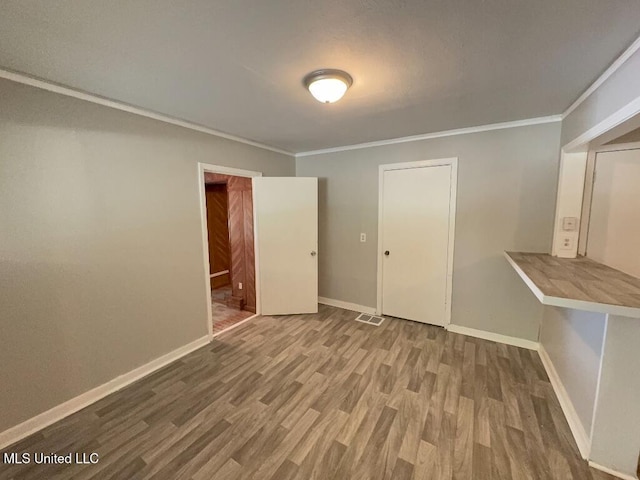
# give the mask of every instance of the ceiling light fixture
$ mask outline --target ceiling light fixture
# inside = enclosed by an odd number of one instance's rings
[[[341,99],[353,82],[352,77],[347,73],[343,71],[334,69],[323,69],[312,72],[305,76],[303,82],[305,86],[316,99],[322,103],[333,103]]]

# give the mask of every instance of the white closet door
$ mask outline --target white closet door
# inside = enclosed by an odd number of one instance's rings
[[[382,314],[437,325],[444,325],[446,321],[446,306],[451,188],[451,165],[433,166],[383,171],[382,218]]]

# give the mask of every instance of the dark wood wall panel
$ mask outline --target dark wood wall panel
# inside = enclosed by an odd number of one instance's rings
[[[229,273],[223,275],[211,278],[210,282],[211,284],[211,289],[214,289],[226,286],[231,284],[231,280],[230,275]]]
[[[255,261],[253,219],[252,183],[250,178],[211,173],[205,173],[205,183],[208,189],[210,185],[222,185],[226,188],[227,210],[228,214],[227,221],[228,228],[229,266],[232,288],[232,300],[235,305],[243,305],[245,310],[256,312]],[[243,289],[239,288],[240,283],[244,284]]]
[[[246,309],[255,312],[256,310],[256,295],[255,260],[254,241],[253,208],[252,189],[243,190],[243,207],[244,213],[243,217],[244,223],[244,234],[245,274],[246,288],[245,295]]]
[[[242,297],[244,299],[245,271],[244,244],[244,227],[243,216],[242,191],[229,190],[228,194],[229,216],[229,238],[231,261],[232,293],[233,297]],[[240,283],[243,283],[243,290],[239,290]]]
[[[210,184],[206,186],[207,225],[208,233],[210,270],[212,274],[230,269],[230,265],[227,195],[226,185],[222,184]],[[211,278],[211,287],[215,288],[229,284],[230,280],[228,275]]]

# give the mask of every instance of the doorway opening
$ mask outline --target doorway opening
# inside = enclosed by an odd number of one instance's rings
[[[635,253],[640,239],[640,198],[637,187],[640,177],[640,127],[628,134],[608,142],[603,145],[589,150],[587,157],[578,248],[578,254],[640,279],[640,260]],[[627,138],[635,140],[627,142]]]
[[[203,211],[203,232],[207,278],[208,326],[210,336],[214,336],[239,324],[255,316],[257,312],[256,275],[254,226],[254,214],[252,176],[260,176],[258,172],[248,172],[220,167],[200,165],[201,207]]]

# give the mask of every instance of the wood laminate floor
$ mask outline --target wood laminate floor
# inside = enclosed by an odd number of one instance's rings
[[[354,321],[355,313],[322,305],[316,315],[256,318],[219,337],[211,344],[5,450],[11,452],[98,452],[101,458],[96,465],[0,465],[0,479],[129,479],[258,480],[322,479],[350,480],[389,479],[400,480],[483,479],[610,479],[615,478],[589,468],[581,458],[542,365],[535,352],[447,332],[440,328],[389,318],[379,328]]]

